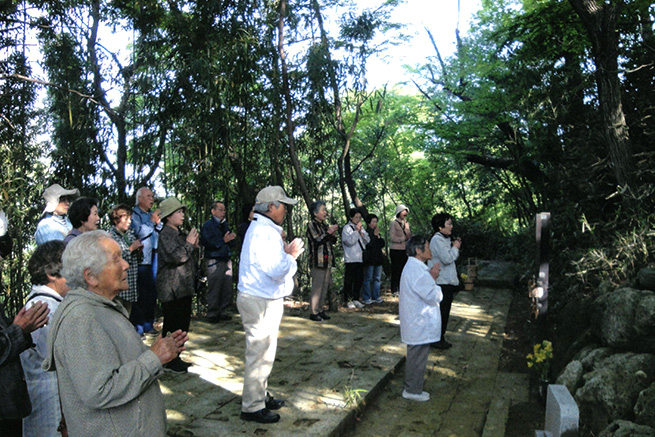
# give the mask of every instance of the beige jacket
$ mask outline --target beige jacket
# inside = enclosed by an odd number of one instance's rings
[[[405,250],[406,246],[406,241],[414,235],[411,233],[409,223],[406,221],[404,221],[397,218],[392,220],[390,224],[389,234],[390,248],[392,250]]]

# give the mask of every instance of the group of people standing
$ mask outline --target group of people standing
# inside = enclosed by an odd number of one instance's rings
[[[232,302],[232,250],[239,241],[242,245],[236,304],[245,332],[245,364],[241,419],[263,423],[277,422],[281,416],[273,411],[286,405],[267,391],[267,384],[275,359],[278,332],[283,312],[283,299],[293,292],[298,256],[304,252],[304,242],[298,238],[286,243],[282,225],[288,206],[298,203],[277,186],[265,187],[258,194],[245,225],[233,234],[226,221],[226,205],[218,200],[211,205],[211,218],[198,230],[183,231],[186,208],[176,197],[165,198],[154,211],[154,194],[145,186],[137,191],[135,208],[119,203],[108,212],[112,225],[108,232],[97,230],[100,221],[96,201],[55,184],[45,191],[46,209],[35,234],[37,246],[28,266],[34,284],[25,306],[12,322],[2,317],[2,358],[12,362],[0,375],[3,391],[7,379],[16,380],[16,371],[26,376],[27,384],[16,383],[6,394],[14,409],[2,408],[0,422],[4,430],[24,416],[23,435],[54,435],[68,427],[74,435],[109,434],[122,435],[164,435],[165,412],[157,378],[164,371],[184,373],[191,364],[179,358],[186,347],[200,246],[205,248],[204,262],[209,281],[207,322],[214,323],[230,320],[228,308]],[[452,220],[447,214],[437,215],[431,220],[436,232],[428,246],[426,238],[412,235],[407,220],[408,208],[400,204],[389,229],[392,291],[400,294],[401,340],[408,344],[408,369],[403,397],[414,400],[427,400],[421,386],[429,347],[450,348],[445,336],[450,305],[458,284],[455,264],[462,241],[451,242]],[[366,215],[364,228],[361,211],[353,208],[341,233],[345,262],[344,293],[353,305],[380,302],[380,286],[385,244],[375,214]],[[327,224],[328,213],[325,203],[319,200],[310,206],[312,218],[307,230],[311,268],[310,320],[330,320],[323,307],[335,261],[333,246],[337,241],[338,224]],[[162,332],[148,349],[142,341],[143,333],[154,332],[154,307],[158,296],[164,315]]]
[[[146,213],[148,221],[159,220],[159,211],[151,213],[144,203],[150,190],[142,188],[136,198],[139,204],[133,209],[126,205],[117,205],[108,213],[113,225],[109,232],[98,230],[99,218],[97,201],[80,196],[77,189],[67,190],[56,184],[44,191],[46,207],[36,232],[37,245],[27,265],[33,285],[24,305],[12,322],[2,316],[0,343],[0,388],[2,400],[0,411],[0,429],[3,435],[20,436],[93,435],[165,435],[165,410],[157,379],[167,365],[180,357],[187,340],[186,331],[170,328],[164,338],[160,335],[146,348],[137,327],[130,322],[130,314],[141,297],[137,275],[149,235],[141,241],[131,226],[138,210]],[[152,240],[147,248],[154,254]],[[165,221],[169,214],[162,213]]]
[[[378,225],[379,217],[374,214],[368,214],[363,219],[362,212],[357,208],[353,208],[348,211],[349,221],[342,229],[341,236],[345,268],[344,273],[343,295],[349,308],[361,308],[365,305],[382,302],[380,294],[381,276],[386,256],[384,250],[386,243],[380,232]],[[324,302],[331,283],[331,269],[335,266],[334,245],[337,241],[338,224],[327,225],[328,212],[324,201],[315,201],[310,207],[311,220],[306,233],[309,247],[311,283],[310,308],[310,319],[318,322],[331,319],[324,311]],[[397,293],[401,273],[407,259],[405,252],[405,243],[412,235],[406,219],[409,209],[403,205],[399,205],[389,231],[392,273],[391,277],[392,293]]]
[[[462,243],[460,238],[452,239],[452,218],[447,212],[433,215],[431,222],[434,233],[430,239],[412,234],[407,218],[410,209],[401,204],[397,208],[389,229],[391,272],[391,292],[399,296],[399,317],[401,324],[401,340],[408,345],[403,397],[415,401],[426,401],[430,399],[429,393],[423,391],[424,375],[430,348],[445,350],[453,345],[445,338],[453,299],[459,288],[459,282],[456,263]],[[349,220],[342,230],[341,236],[345,266],[343,294],[352,308],[383,301],[380,297],[380,280],[385,256],[384,252],[385,240],[381,237],[376,214],[368,214],[365,219],[367,227],[363,227],[361,210],[354,208],[349,211]],[[309,243],[310,263],[312,284],[310,298],[310,320],[320,322],[331,318],[324,312],[324,303],[331,281],[331,271],[335,264],[334,245],[337,241],[338,224],[327,224],[328,213],[324,201],[316,201],[310,207],[312,219],[308,226],[306,235]]]

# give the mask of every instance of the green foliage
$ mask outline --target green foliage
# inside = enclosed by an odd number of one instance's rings
[[[14,242],[14,252],[10,257],[0,262],[0,291],[0,302],[8,309],[7,314],[15,314],[22,305],[23,299],[27,292],[28,284],[25,266],[31,249],[30,244],[36,225],[35,217],[39,216],[41,212],[39,199],[45,178],[44,166],[39,162],[44,149],[36,144],[37,118],[34,108],[36,96],[35,86],[31,83],[17,80],[0,81],[0,163],[2,170],[0,174],[0,209],[4,210],[10,222],[8,231]],[[0,61],[0,70],[3,74],[29,76],[30,72],[26,58],[20,50],[11,50]]]
[[[3,178],[0,193],[4,200],[20,199],[5,207],[19,222],[20,248],[27,251],[40,211],[42,186],[53,180],[103,199],[103,207],[128,198],[137,187],[148,183],[160,194],[175,195],[184,201],[195,226],[207,219],[212,200],[225,199],[231,224],[240,222],[238,212],[264,184],[282,184],[292,196],[327,200],[333,223],[345,224],[344,208],[356,199],[380,217],[380,228],[387,230],[396,204],[408,204],[413,232],[431,235],[430,217],[444,210],[455,216],[455,233],[464,237],[465,256],[531,261],[533,219],[538,211],[553,213],[553,272],[575,272],[569,277],[591,287],[602,278],[621,284],[650,259],[650,218],[655,191],[655,155],[652,151],[653,121],[652,11],[649,2],[627,2],[617,23],[623,104],[635,153],[637,186],[618,192],[605,141],[590,41],[569,1],[485,1],[470,33],[459,40],[456,55],[444,60],[437,52],[416,72],[417,95],[406,95],[395,89],[370,90],[367,86],[366,59],[382,49],[378,42],[398,30],[388,12],[400,2],[390,0],[375,9],[362,10],[356,3],[338,0],[289,2],[283,18],[291,107],[284,100],[278,29],[281,2],[105,1],[36,1],[8,6],[2,16],[3,74],[32,75],[20,53],[20,35],[37,31],[47,82],[47,104],[40,126],[34,113],[35,86],[30,81],[3,78],[0,100],[2,123]],[[291,163],[287,125],[287,108],[303,177],[309,193],[302,193]],[[304,207],[294,208],[286,233],[303,236],[309,218]],[[130,35],[130,45],[116,54],[102,44],[110,32]],[[321,22],[329,7],[340,10],[339,34],[330,34]],[[12,288],[23,289],[22,260],[8,269]],[[308,290],[306,261],[301,259],[300,289]],[[352,172],[352,179],[342,193],[344,168]],[[593,217],[594,223],[580,230],[581,217]],[[47,134],[49,143],[36,145],[37,134]],[[94,25],[106,34],[93,40]],[[619,217],[636,217],[619,228]]]
[[[355,407],[359,411],[362,405],[360,404],[365,403],[362,395],[368,392],[367,390],[363,389],[356,389],[352,388],[352,381],[354,377],[354,369],[352,369],[350,377],[348,383],[344,386],[344,390],[345,406],[349,408]]]
[[[582,223],[583,228],[592,235],[593,242],[588,249],[579,254],[572,264],[576,270],[571,275],[589,291],[595,290],[602,282],[606,281],[617,287],[633,282],[639,269],[648,266],[652,266],[655,262],[655,216],[650,215],[642,219],[628,220],[619,218],[611,223],[603,223],[591,224],[585,219]]]
[[[83,187],[98,184],[95,176],[100,172],[101,162],[99,158],[102,148],[99,140],[100,130],[100,122],[97,104],[91,103],[88,99],[70,91],[74,90],[88,96],[92,94],[89,80],[85,70],[85,62],[73,37],[67,33],[58,33],[51,28],[41,34],[43,45],[43,63],[48,72],[50,81],[59,85],[59,88],[48,87],[48,98],[49,102],[47,112],[52,124],[51,141],[58,146],[53,148],[51,155],[55,170],[49,179],[65,186]],[[69,164],[75,162],[74,167]]]

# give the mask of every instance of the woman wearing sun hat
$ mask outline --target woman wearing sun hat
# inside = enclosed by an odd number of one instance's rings
[[[169,197],[160,203],[161,218],[164,225],[159,235],[158,258],[158,268],[156,282],[157,293],[162,305],[164,316],[162,335],[179,330],[188,331],[190,323],[192,304],[192,299],[195,289],[196,268],[197,264],[196,256],[199,238],[197,230],[193,227],[187,235],[180,229],[184,222],[186,207],[174,197]],[[182,361],[179,356],[164,366],[166,371],[177,373],[186,373],[190,364]]]
[[[394,220],[390,222],[389,236],[390,244],[390,260],[392,269],[391,280],[391,292],[396,294],[399,290],[400,279],[403,269],[408,258],[406,251],[406,242],[413,236],[409,228],[409,224],[406,219],[409,212],[409,208],[402,204],[396,207]]]

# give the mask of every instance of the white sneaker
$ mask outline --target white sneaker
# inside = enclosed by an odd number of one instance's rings
[[[430,400],[430,395],[428,392],[424,391],[420,394],[414,394],[410,393],[405,390],[403,390],[402,397],[406,399],[420,402],[424,402]]]
[[[365,305],[363,304],[357,300],[353,300],[352,302],[355,306],[355,307],[360,309],[364,307]]]
[[[378,303],[382,303],[385,301],[381,298],[378,298],[376,299],[372,302]]]
[[[374,303],[374,301],[369,299],[370,300],[366,300],[362,303],[365,305],[370,305]]]
[[[352,309],[356,308],[355,304],[351,301],[350,300],[347,304],[347,308]]]

